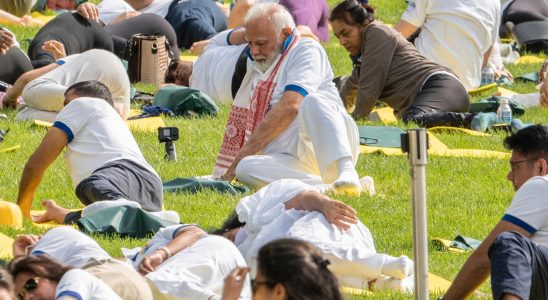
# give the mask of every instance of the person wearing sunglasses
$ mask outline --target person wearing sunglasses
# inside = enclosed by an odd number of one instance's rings
[[[506,178],[513,183],[516,194],[500,220],[483,241],[479,247],[472,253],[454,280],[452,285],[447,292],[441,299],[464,299],[478,287],[491,275],[491,286],[494,299],[548,299],[548,203],[547,199],[548,191],[548,126],[538,125],[533,125],[520,130],[505,139],[505,146],[512,151],[510,162],[510,170]]]
[[[17,298],[21,300],[32,299],[55,300],[60,299],[105,300],[103,299],[116,300],[121,299],[111,288],[102,281],[84,270],[76,269],[60,263],[46,255],[25,256],[12,260],[7,268],[13,277],[17,294]]]
[[[343,300],[337,279],[328,267],[329,261],[322,257],[321,253],[311,244],[305,241],[294,239],[279,239],[264,245],[259,251],[256,275],[252,283],[253,293],[253,299],[259,300],[266,299],[296,299],[305,300],[320,299]],[[243,279],[250,269],[246,268],[236,268],[225,280],[223,292],[223,300],[237,299],[242,286]]]

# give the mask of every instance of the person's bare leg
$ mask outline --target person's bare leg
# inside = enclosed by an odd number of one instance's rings
[[[52,200],[44,200],[41,205],[47,209],[43,215],[32,215],[33,222],[38,223],[43,223],[47,222],[54,221],[60,224],[64,224],[64,220],[66,216],[70,211],[56,204],[56,202]]]
[[[508,293],[504,294],[503,294],[501,299],[504,300],[522,300],[521,298],[516,296],[512,294],[506,294]]]

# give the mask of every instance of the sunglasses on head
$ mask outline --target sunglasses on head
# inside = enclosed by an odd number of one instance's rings
[[[38,283],[40,279],[40,277],[34,277],[36,278],[31,278],[26,281],[23,285],[22,288],[23,290],[19,293],[18,293],[17,297],[19,300],[23,300],[26,294],[35,290],[38,288]]]

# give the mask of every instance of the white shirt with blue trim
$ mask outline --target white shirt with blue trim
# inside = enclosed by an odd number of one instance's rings
[[[102,99],[83,97],[71,101],[58,114],[53,126],[62,130],[66,134],[68,141],[65,162],[75,188],[84,178],[89,176],[96,170],[106,164],[117,160],[126,159],[133,161],[155,173],[152,167],[147,163],[126,124],[112,106]]]
[[[56,289],[55,295],[55,299],[66,299],[89,300],[116,300],[121,299],[110,287],[98,278],[83,270],[79,269],[72,269],[65,273],[59,282]]]
[[[530,179],[521,186],[516,193],[510,205],[507,209],[502,219],[520,227],[531,234],[531,240],[536,243],[548,246],[548,175],[543,176],[537,176]]]

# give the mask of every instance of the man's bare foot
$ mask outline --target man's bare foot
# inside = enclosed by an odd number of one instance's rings
[[[43,215],[32,215],[33,222],[38,223],[44,223],[54,221],[59,224],[64,224],[65,217],[70,211],[56,204],[56,202],[52,200],[44,200],[41,205],[47,209]]]

